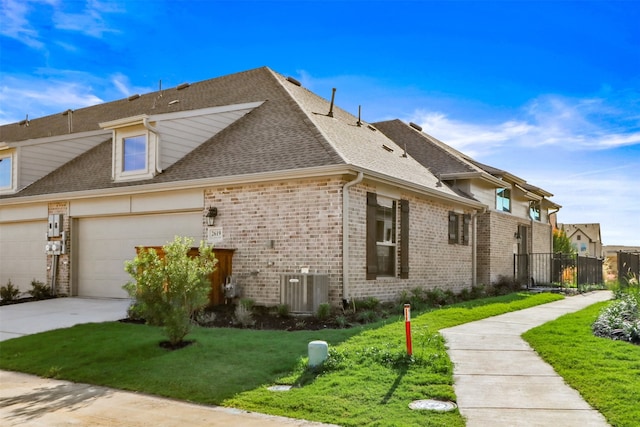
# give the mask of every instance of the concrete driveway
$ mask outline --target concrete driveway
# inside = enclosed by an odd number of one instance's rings
[[[0,341],[55,329],[65,328],[84,323],[114,321],[125,318],[130,299],[97,299],[73,297],[59,298],[10,305],[0,306]]]

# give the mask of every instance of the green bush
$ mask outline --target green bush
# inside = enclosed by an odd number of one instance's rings
[[[216,260],[211,248],[200,242],[199,256],[193,257],[187,256],[194,239],[176,237],[173,242],[163,246],[164,258],[161,258],[154,248],[140,248],[139,253],[133,260],[125,262],[125,269],[136,281],[128,283],[123,287],[128,293],[139,304],[137,310],[147,323],[163,327],[164,331],[172,345],[180,343],[193,327],[191,319],[195,312],[207,305],[211,285],[208,276],[215,268]]]
[[[10,302],[16,300],[20,295],[20,290],[12,284],[10,278],[5,286],[0,287],[0,298],[6,302]]]
[[[592,326],[593,333],[596,336],[631,342],[635,344],[640,344],[640,293],[636,292],[635,293],[633,288],[622,290],[616,293],[616,300],[603,309]]]
[[[326,320],[331,314],[331,308],[330,304],[326,303],[321,303],[318,307],[316,315],[318,319],[322,320]]]
[[[241,325],[246,328],[254,325],[255,323],[252,310],[253,302],[252,300],[241,300],[239,304],[236,307],[234,312],[235,322]]]
[[[51,295],[51,290],[48,286],[41,282],[33,279],[31,283],[32,289],[28,291],[32,298],[36,300],[48,299]]]
[[[287,318],[291,316],[289,304],[279,304],[276,308],[277,315],[283,318]]]

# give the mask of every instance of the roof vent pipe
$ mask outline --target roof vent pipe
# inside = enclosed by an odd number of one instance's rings
[[[332,117],[334,117],[333,111],[336,88],[332,88],[332,95],[331,99],[330,108],[328,113],[327,116]]]
[[[290,76],[286,78],[286,80],[293,84],[297,86],[301,86],[301,83],[296,79]]]
[[[421,132],[423,130],[422,127],[417,124],[416,124],[412,122],[410,122],[409,125],[415,129]]]
[[[359,105],[358,110],[358,119],[357,123],[356,123],[358,127],[360,127],[362,126],[361,117],[361,105]]]

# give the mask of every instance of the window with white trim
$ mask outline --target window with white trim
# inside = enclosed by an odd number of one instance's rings
[[[148,148],[146,135],[139,135],[135,136],[122,138],[122,172],[126,172],[143,171],[147,170]]]
[[[12,173],[13,169],[12,168],[12,155],[2,155],[0,158],[0,189],[8,189],[12,188]]]
[[[530,208],[529,210],[530,218],[537,221],[540,221],[541,217],[540,203],[538,202],[530,202]]]
[[[380,196],[370,191],[367,195],[367,231],[366,246],[367,280],[373,280],[379,277],[396,277],[398,255],[400,264],[400,278],[409,278],[409,202],[405,200],[395,200]],[[398,210],[400,217],[398,222]],[[400,240],[398,245],[398,237]]]
[[[16,165],[15,156],[15,152],[10,151],[8,152],[0,152],[0,193],[10,193],[16,191],[16,175],[15,171]]]
[[[496,194],[496,208],[498,211],[511,212],[511,190],[507,188],[500,188],[502,189],[497,189]]]

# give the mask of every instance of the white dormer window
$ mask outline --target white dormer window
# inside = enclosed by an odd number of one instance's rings
[[[15,169],[15,159],[14,161],[15,152],[11,151],[6,152],[0,151],[0,193],[9,193],[14,192],[16,188]]]
[[[109,128],[113,130],[112,178],[117,182],[148,179],[154,177],[158,170],[156,166],[158,153],[158,139],[157,134],[149,123],[147,115],[134,117],[101,124],[102,128]]]

